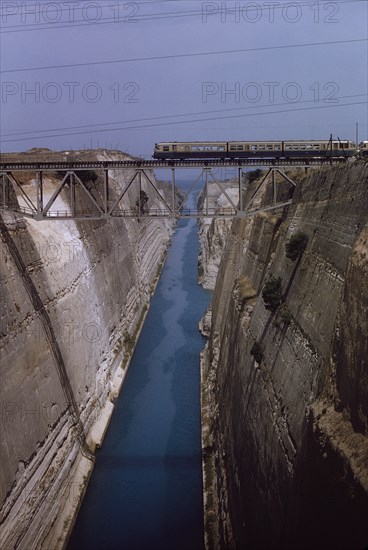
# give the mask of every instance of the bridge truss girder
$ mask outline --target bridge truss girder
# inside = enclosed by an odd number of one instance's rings
[[[290,204],[291,200],[279,201],[277,193],[277,176],[281,176],[282,180],[295,187],[295,183],[285,172],[283,166],[273,166],[269,168],[249,200],[244,204],[243,166],[236,166],[236,181],[233,185],[238,187],[239,199],[236,203],[228,192],[227,187],[217,180],[213,167],[200,165],[200,173],[184,196],[178,201],[176,177],[179,166],[166,167],[171,171],[171,192],[169,197],[159,190],[156,184],[152,169],[139,167],[120,167],[113,170],[124,170],[130,172],[125,179],[126,185],[117,192],[117,182],[109,175],[109,169],[105,167],[94,168],[96,173],[100,172],[102,177],[97,189],[82,180],[80,172],[86,169],[72,167],[68,169],[51,195],[46,198],[45,185],[45,174],[56,171],[50,168],[40,168],[36,170],[24,169],[18,167],[12,170],[0,171],[0,208],[38,221],[67,219],[82,220],[92,220],[126,218],[134,219],[151,218],[198,218],[202,217],[217,218],[246,217],[262,211],[271,210]],[[273,199],[271,204],[258,208],[254,208],[254,201],[258,193],[272,177]],[[214,184],[226,198],[228,205],[222,209],[210,205],[209,184]],[[145,188],[152,188],[154,196],[158,197],[162,207],[158,208],[148,207],[144,202],[142,192],[143,183]],[[198,190],[201,185],[201,208],[188,208],[187,203],[192,192]],[[88,209],[82,210],[77,206],[76,193],[77,188],[90,204]],[[20,179],[21,172],[25,170],[29,173],[34,173],[33,183],[25,186]],[[122,207],[122,199],[128,199],[128,191],[136,198],[131,205]],[[57,203],[63,192],[63,203],[68,206],[61,210]]]

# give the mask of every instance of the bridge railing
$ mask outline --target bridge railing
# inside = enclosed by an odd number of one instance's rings
[[[46,220],[65,219],[92,219],[90,220],[102,219],[131,218],[129,219],[160,218],[185,218],[198,217],[202,218],[211,217],[234,217],[237,212],[232,208],[210,208],[206,209],[188,208],[183,208],[173,212],[167,209],[155,209],[151,208],[146,212],[139,213],[131,209],[116,209],[110,214],[102,214],[96,210],[95,211],[87,210],[77,210],[72,213],[71,210],[51,210],[42,214],[42,219]],[[21,214],[28,218],[40,219],[35,210],[25,206],[3,204],[0,201],[0,207],[5,210]]]

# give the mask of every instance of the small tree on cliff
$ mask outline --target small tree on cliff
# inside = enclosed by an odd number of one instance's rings
[[[250,351],[251,356],[253,356],[256,362],[259,364],[262,362],[263,358],[263,352],[260,344],[256,341],[257,342],[254,342]]]
[[[282,297],[281,278],[276,278],[272,275],[265,283],[264,287],[262,291],[262,296],[266,309],[275,312],[278,308],[282,302]]]
[[[286,257],[294,261],[300,256],[302,255],[307,245],[308,241],[308,236],[304,233],[299,231],[291,236],[291,237],[285,246],[286,253]]]
[[[287,328],[290,324],[292,320],[292,315],[290,311],[287,307],[286,304],[282,304],[278,312],[279,318],[279,322]]]

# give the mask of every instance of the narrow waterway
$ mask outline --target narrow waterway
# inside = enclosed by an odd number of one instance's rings
[[[195,220],[181,220],[178,224],[168,256],[118,401],[102,448],[97,451],[95,468],[67,550],[203,550],[203,530],[200,419],[200,385],[199,354],[205,342],[198,330],[198,323],[210,300],[210,294],[197,284],[198,230]]]

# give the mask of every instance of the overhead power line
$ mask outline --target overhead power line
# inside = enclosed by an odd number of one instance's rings
[[[53,134],[40,136],[0,140],[1,143],[35,140],[38,140],[46,138],[52,138],[77,135],[108,132],[147,128],[154,127],[178,125],[190,123],[205,122],[213,120],[219,120],[235,118],[240,118],[254,116],[272,115],[282,113],[286,113],[319,109],[334,108],[338,108],[357,105],[367,105],[366,100],[361,102],[356,102],[339,104],[318,106],[298,108],[284,109],[255,113],[250,113],[231,115],[220,117],[214,117],[191,120],[174,121],[132,126],[94,130],[87,130],[78,132]]]
[[[37,22],[33,23],[13,25],[6,27],[0,31],[0,34],[6,34],[16,32],[32,31],[85,26],[90,27],[94,25],[124,22],[124,16],[119,22],[114,16],[109,17],[99,17],[95,20],[83,21],[79,20],[73,21],[48,21],[44,23]],[[163,19],[178,19],[188,17],[201,16],[204,14],[203,9],[199,10],[178,12],[146,13],[147,14],[140,13],[132,14],[132,19],[136,19],[140,22]],[[319,1],[319,5],[324,5],[328,6],[334,4],[338,5],[343,4],[350,4],[366,2],[368,0],[334,0],[334,3],[329,0]],[[274,5],[266,5],[261,7],[266,11],[272,7],[272,11],[281,10],[290,5],[290,1]],[[314,6],[317,4],[312,2],[299,2],[296,6],[303,7]],[[162,2],[135,2],[131,5],[152,4],[157,4]],[[65,12],[70,14],[69,8],[58,8],[57,13],[61,14]],[[257,4],[254,8],[251,5],[247,7],[247,13],[258,10]],[[20,17],[17,13],[4,14],[5,17]],[[73,8],[73,18],[75,12],[83,10],[83,6]],[[38,4],[38,9],[41,10],[49,4]],[[27,12],[25,15],[37,14],[37,12]],[[130,20],[128,14],[125,18],[126,22]],[[178,0],[179,3],[185,0]],[[212,14],[207,14],[210,18]],[[105,6],[111,9],[111,6]],[[215,11],[213,15],[217,15]],[[167,3],[173,3],[172,1]]]
[[[241,107],[236,107],[232,108],[190,112],[165,115],[118,121],[91,124],[65,127],[55,128],[50,128],[42,130],[28,130],[2,134],[3,137],[23,136],[27,134],[39,134],[47,132],[67,131],[91,128],[103,127],[120,124],[130,124],[142,122],[159,121],[167,119],[171,119],[181,117],[201,116],[213,114],[240,112],[246,110],[252,110],[262,108],[266,108],[283,107],[289,105],[315,103],[317,102],[314,100],[302,100],[297,102],[279,103],[275,103],[263,105],[253,105]],[[368,93],[363,93],[359,94],[355,94],[336,97],[337,101],[362,97],[367,97]]]
[[[290,44],[238,49],[188,53],[153,56],[125,59],[97,61],[78,63],[33,67],[29,67],[1,70],[0,74],[7,74],[19,72],[25,72],[36,71],[65,68],[72,68],[112,64],[121,64],[123,63],[162,60],[187,58],[244,53],[263,51],[298,48],[305,47],[326,46],[330,45],[359,43],[368,42],[368,38],[358,38],[355,39],[319,42],[315,42],[300,44]]]

